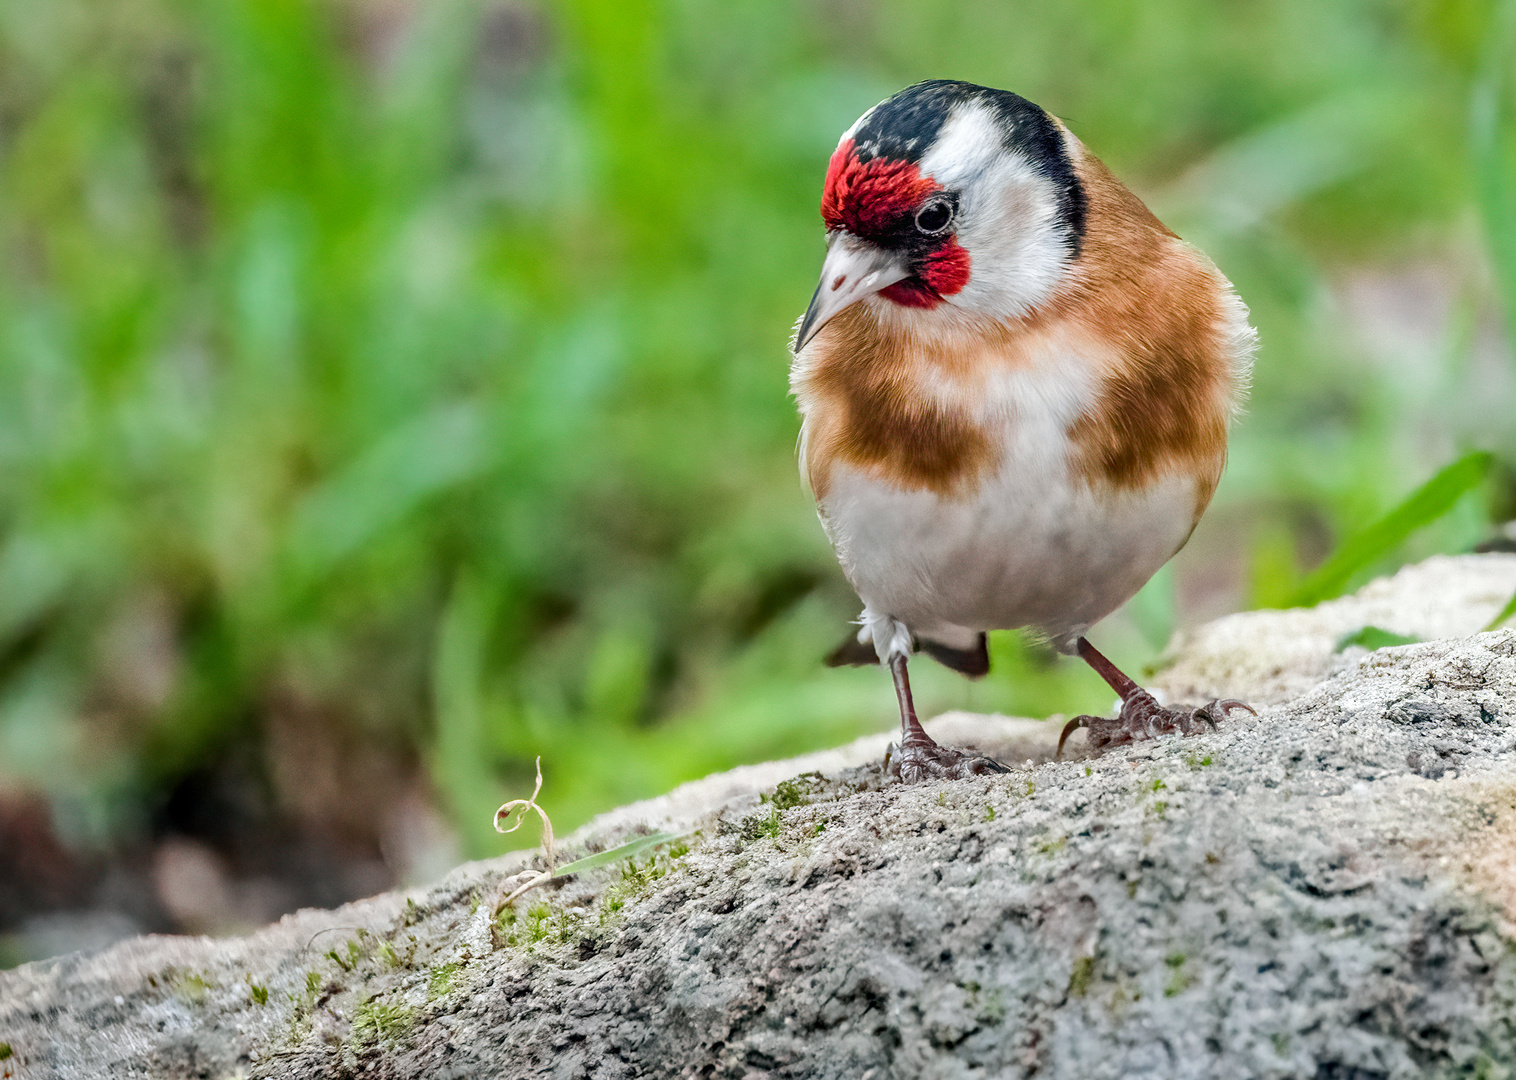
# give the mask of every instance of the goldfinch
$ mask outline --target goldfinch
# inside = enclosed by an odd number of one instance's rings
[[[801,414],[800,465],[843,571],[863,602],[859,628],[828,662],[881,662],[893,672],[903,736],[892,768],[905,782],[1003,770],[990,759],[936,745],[916,721],[906,661],[918,648],[971,677],[987,672],[986,630],[1027,627],[1090,663],[1123,699],[1117,718],[1078,716],[1063,733],[1085,726],[1095,748],[1210,726],[1243,703],[1221,700],[1200,708],[1165,708],[1088,644],[1087,630],[1128,600],[1184,545],[1210,500],[1225,464],[1228,427],[1245,394],[1256,338],[1246,307],[1210,260],[1174,235],[1056,118],[1013,92],[936,79],[911,86],[870,109],[844,133],[828,165],[820,204],[828,241],[818,287],[792,338],[791,386]]]

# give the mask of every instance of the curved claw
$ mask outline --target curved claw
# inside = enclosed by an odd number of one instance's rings
[[[971,776],[1011,772],[1010,768],[992,758],[982,755],[940,746],[934,742],[925,744],[903,745],[887,774],[905,783],[914,783],[922,781],[962,779]]]
[[[1068,737],[1076,730],[1086,725],[1087,716],[1077,716],[1066,723],[1060,735],[1055,753],[1055,760],[1060,759],[1063,747]]]
[[[1205,708],[1205,711],[1225,719],[1233,709],[1243,709],[1255,717],[1259,714],[1253,707],[1242,701],[1234,699],[1212,700]]]

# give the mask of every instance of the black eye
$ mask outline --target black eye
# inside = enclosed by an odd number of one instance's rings
[[[935,201],[928,203],[919,210],[915,219],[916,226],[919,231],[926,234],[933,234],[940,233],[950,224],[952,217],[952,207],[947,201]]]

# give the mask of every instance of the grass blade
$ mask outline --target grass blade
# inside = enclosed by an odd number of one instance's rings
[[[1503,623],[1516,614],[1516,592],[1511,597],[1498,614],[1483,628],[1483,632],[1489,632],[1495,630]]]
[[[552,873],[555,878],[592,869],[612,863],[619,860],[633,858],[654,847],[679,839],[682,834],[666,832],[660,832],[638,838],[614,848],[579,859],[559,867]]]
[[[1471,100],[1471,144],[1476,188],[1485,222],[1494,268],[1504,291],[1509,323],[1516,328],[1516,116],[1513,112],[1512,62],[1516,60],[1516,0],[1505,0],[1496,10],[1494,24],[1488,35],[1486,52]]]
[[[1482,481],[1488,473],[1495,458],[1489,452],[1477,451],[1468,454],[1441,470],[1388,514],[1345,541],[1330,558],[1304,581],[1291,599],[1290,606],[1310,606],[1338,595],[1355,574],[1389,553],[1417,530],[1446,514],[1462,496]]]
[[[1367,625],[1340,637],[1334,648],[1334,653],[1339,653],[1350,647],[1359,646],[1372,651],[1387,647],[1418,643],[1422,639],[1398,634],[1373,625]]]

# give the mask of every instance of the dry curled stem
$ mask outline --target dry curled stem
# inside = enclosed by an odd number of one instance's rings
[[[493,906],[493,914],[497,917],[501,910],[531,889],[541,885],[553,878],[556,861],[556,855],[552,824],[548,815],[535,801],[543,786],[539,755],[536,761],[536,785],[530,798],[511,800],[500,806],[495,813],[494,822],[496,831],[505,834],[516,831],[526,819],[528,811],[535,811],[542,821],[542,840],[547,866],[546,870],[533,873],[524,882],[520,882],[521,874],[506,879]],[[521,816],[508,828],[501,827],[503,819],[507,820],[519,810]],[[512,885],[516,886],[512,891],[506,892]]]

